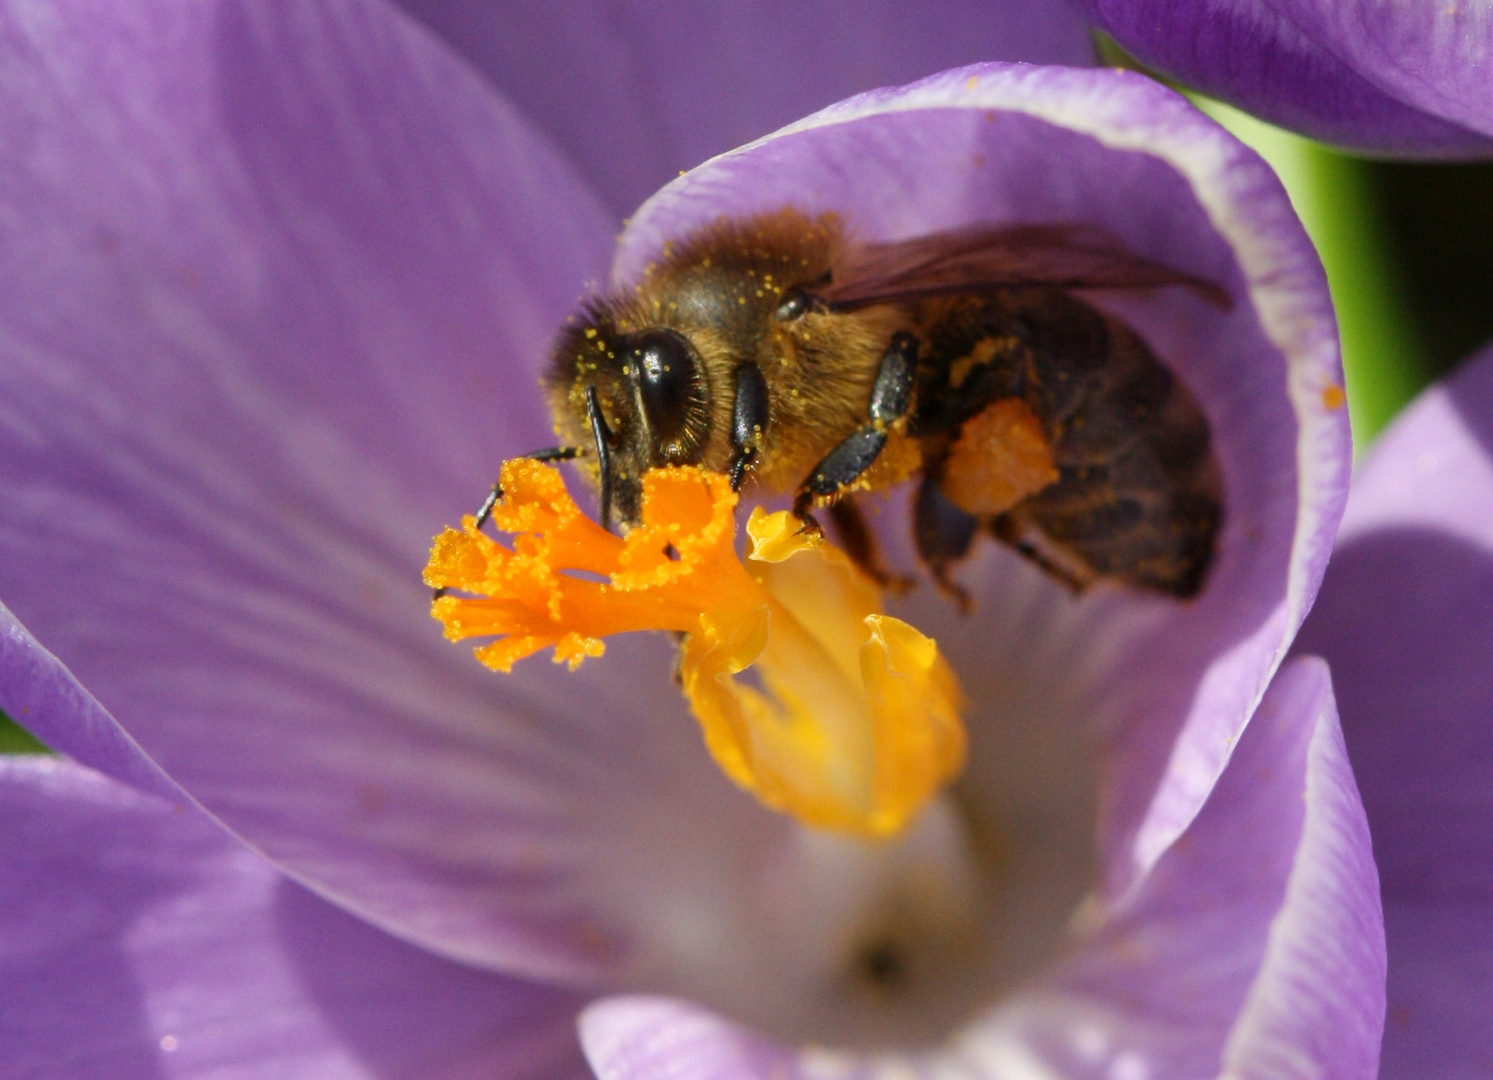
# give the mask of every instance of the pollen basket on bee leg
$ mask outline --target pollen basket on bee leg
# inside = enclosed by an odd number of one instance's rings
[[[678,669],[684,694],[720,769],[766,805],[812,825],[872,836],[892,836],[963,767],[964,745],[959,684],[931,638],[883,612],[880,590],[842,552],[800,528],[791,515],[754,509],[747,526],[750,551],[744,561],[736,553],[736,498],[727,476],[692,467],[655,468],[644,475],[641,522],[623,538],[609,533],[578,510],[556,469],[522,458],[504,464],[492,522],[513,537],[509,547],[478,531],[472,518],[436,537],[425,575],[426,584],[450,591],[431,606],[450,640],[493,637],[475,656],[497,671],[548,647],[572,668],[604,651],[603,639],[615,633],[662,629],[684,633]],[[755,668],[756,687],[737,677]]]
[[[977,517],[1000,514],[1060,479],[1042,424],[1028,405],[1019,399],[1007,398],[992,404],[966,422],[943,465],[941,491],[959,508]]]

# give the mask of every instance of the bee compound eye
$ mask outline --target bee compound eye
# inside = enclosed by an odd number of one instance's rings
[[[631,376],[636,386],[652,439],[656,447],[673,441],[683,434],[689,418],[691,406],[698,394],[699,371],[692,347],[682,335],[670,330],[650,330],[636,336],[629,350]]]
[[[809,311],[812,305],[811,297],[802,289],[794,288],[784,294],[774,313],[774,318],[781,323],[795,320],[801,317]]]

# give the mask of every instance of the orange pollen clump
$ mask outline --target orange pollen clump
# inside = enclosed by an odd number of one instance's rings
[[[801,529],[797,518],[754,509],[747,527],[753,548],[744,564],[735,551],[735,498],[726,477],[687,467],[652,470],[643,477],[642,523],[619,538],[581,514],[555,468],[522,458],[503,465],[493,523],[514,538],[509,548],[481,532],[472,516],[436,537],[424,578],[429,585],[470,595],[442,595],[431,608],[449,638],[496,637],[475,651],[479,661],[499,671],[548,646],[571,667],[603,653],[603,637],[630,631],[660,629],[683,632],[678,669],[683,689],[713,758],[728,776],[768,805],[809,823],[874,836],[893,835],[963,767],[964,745],[958,684],[930,637],[880,611],[881,593],[841,552]],[[756,667],[756,688],[735,679],[748,667]]]
[[[999,514],[1058,480],[1059,475],[1039,419],[1022,400],[1010,398],[995,402],[964,424],[959,438],[944,464],[942,490],[949,499],[965,511],[978,517]]]

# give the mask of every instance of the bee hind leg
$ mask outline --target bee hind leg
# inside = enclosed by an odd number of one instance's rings
[[[1065,554],[1056,544],[1042,542],[1040,534],[1022,526],[1014,514],[1007,513],[995,517],[990,523],[991,534],[1077,594],[1082,593],[1096,580],[1098,574],[1083,565],[1077,557]]]
[[[807,530],[822,531],[809,512],[816,499],[831,498],[856,481],[876,460],[887,443],[890,425],[906,416],[910,405],[918,352],[918,339],[910,333],[900,332],[894,335],[880,362],[872,390],[867,420],[831,450],[810,473],[794,500],[793,513],[805,521]]]

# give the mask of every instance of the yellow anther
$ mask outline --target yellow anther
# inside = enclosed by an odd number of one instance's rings
[[[735,554],[735,496],[725,477],[695,468],[654,469],[643,476],[642,523],[618,538],[581,514],[555,468],[520,459],[504,465],[493,523],[514,536],[511,549],[479,532],[472,517],[437,536],[424,580],[433,586],[470,595],[444,595],[432,605],[449,638],[497,637],[475,653],[487,665],[506,672],[515,661],[547,647],[571,667],[603,653],[603,637],[632,630],[663,629],[684,632],[678,673],[711,754],[727,776],[768,805],[810,824],[875,836],[891,836],[963,767],[964,739],[957,681],[930,638],[881,611],[881,593],[848,558],[788,515],[754,509],[747,526],[751,549],[745,563]],[[737,680],[754,667],[757,687]]]

